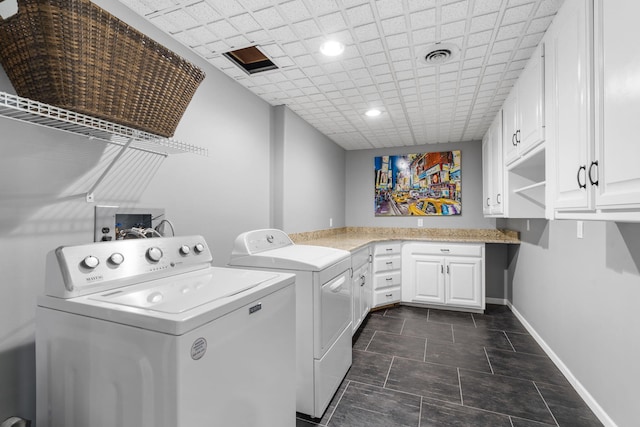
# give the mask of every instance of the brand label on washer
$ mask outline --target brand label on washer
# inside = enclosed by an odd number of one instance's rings
[[[197,339],[196,339],[192,345],[191,350],[191,356],[193,360],[198,360],[202,358],[206,352],[207,348],[207,340],[201,337]]]

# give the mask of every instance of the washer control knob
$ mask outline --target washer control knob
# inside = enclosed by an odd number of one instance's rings
[[[156,247],[152,247],[147,250],[147,254],[146,254],[148,259],[153,262],[157,262],[162,258],[163,254],[162,250],[160,248]]]
[[[92,269],[96,268],[99,264],[99,260],[96,256],[89,255],[84,258],[83,262],[84,266],[90,269]]]
[[[200,253],[202,253],[205,249],[204,245],[201,243],[197,243],[194,247],[195,252],[199,254]]]
[[[110,262],[115,265],[119,265],[123,263],[124,261],[124,257],[121,253],[117,253],[117,252],[111,255],[109,259]]]
[[[190,252],[190,247],[186,245],[182,245],[179,250],[180,254],[184,255],[188,255]]]

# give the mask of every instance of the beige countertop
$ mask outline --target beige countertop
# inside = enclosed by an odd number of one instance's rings
[[[519,233],[511,230],[493,229],[452,229],[418,228],[370,227],[346,227],[334,229],[322,230],[310,232],[289,234],[290,238],[297,244],[317,245],[352,251],[371,243],[395,240],[433,241],[469,243],[487,243],[520,244]]]

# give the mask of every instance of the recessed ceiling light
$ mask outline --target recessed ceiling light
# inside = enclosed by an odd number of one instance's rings
[[[320,52],[327,56],[337,56],[343,53],[345,49],[345,45],[339,41],[331,40],[326,40],[320,47]]]
[[[376,109],[371,109],[365,112],[365,114],[366,116],[371,117],[375,117],[380,116],[382,112],[380,110]]]

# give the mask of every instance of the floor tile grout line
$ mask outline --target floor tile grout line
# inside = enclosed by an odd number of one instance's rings
[[[392,359],[387,372],[384,383],[382,388],[386,388],[391,369],[395,360],[395,356],[392,356]]]
[[[473,313],[471,313],[471,317],[475,328],[477,328],[478,327],[474,317]]]
[[[456,343],[455,338],[455,331],[453,327],[453,324],[449,325],[451,326],[452,337],[454,345]]]
[[[399,335],[402,335],[402,333],[404,329],[406,321],[406,318],[403,318],[403,321]]]
[[[458,381],[459,385],[460,395],[461,405],[464,406],[464,401],[462,391],[461,381],[460,368],[456,368],[458,377]]]
[[[483,346],[483,349],[488,362],[490,367],[491,373],[495,375],[495,373],[492,367],[492,365],[487,352],[486,346]]]
[[[424,396],[420,396],[420,406],[418,422],[418,427],[420,427],[422,422],[422,408]]]
[[[540,391],[535,381],[532,381],[533,384],[544,403],[546,405],[545,406],[549,412],[557,426],[559,427],[559,424],[553,413],[547,403],[546,400]]]
[[[374,331],[371,338],[370,339],[365,348],[364,351],[368,351],[368,349],[375,336],[377,332],[377,331],[374,330]]]
[[[506,338],[513,350],[513,352],[517,352],[517,351],[513,345],[513,344],[510,339],[506,331],[502,330],[502,332],[505,336]]]
[[[428,338],[425,338],[425,341],[423,355],[423,361],[426,362],[427,362],[426,355],[427,357],[427,352]]]
[[[326,424],[324,424],[328,426],[331,420],[331,419],[335,413],[335,412],[343,397],[349,387],[351,383],[351,381],[348,381],[346,386],[345,387],[344,391],[343,391],[335,405],[332,412],[328,418]]]
[[[512,416],[509,415],[508,417],[510,422],[511,427],[514,427],[513,423]]]

